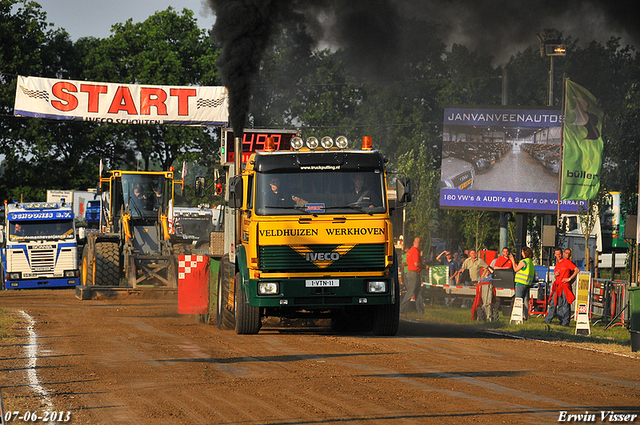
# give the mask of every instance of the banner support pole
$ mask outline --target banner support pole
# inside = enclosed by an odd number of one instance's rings
[[[568,78],[564,77],[563,80],[562,111],[562,118],[560,140],[560,152],[559,173],[558,195],[557,212],[557,216],[556,225],[559,230],[561,225],[560,218],[560,206],[561,200],[562,182],[562,178],[564,167],[564,135],[566,115],[566,83]]]

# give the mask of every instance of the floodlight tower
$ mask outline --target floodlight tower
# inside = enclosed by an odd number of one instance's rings
[[[548,56],[550,59],[549,84],[549,93],[548,106],[553,106],[553,92],[554,64],[554,60],[555,56],[566,56],[566,45],[562,44],[560,34],[556,29],[547,29],[542,32],[537,34],[537,36],[541,44],[540,51],[542,57]]]

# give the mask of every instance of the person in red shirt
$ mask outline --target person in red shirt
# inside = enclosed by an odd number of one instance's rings
[[[490,266],[494,269],[513,269],[513,263],[510,257],[509,249],[506,247],[502,249],[502,255],[493,260]]]
[[[421,244],[420,238],[415,238],[412,246],[408,251],[406,256],[407,260],[407,266],[408,270],[406,274],[406,281],[405,283],[407,291],[401,302],[400,311],[405,312],[406,308],[413,297],[415,296],[415,305],[416,311],[420,314],[424,313],[424,309],[421,284],[420,279],[420,273],[423,268],[420,250]]]
[[[572,261],[567,258],[563,258],[563,251],[559,248],[555,249],[556,263],[554,270],[555,281],[553,283],[550,296],[547,315],[546,314],[545,322],[550,325],[554,317],[557,316],[562,326],[569,326],[571,317],[571,305],[575,299],[572,289],[572,281],[579,272],[578,268]]]

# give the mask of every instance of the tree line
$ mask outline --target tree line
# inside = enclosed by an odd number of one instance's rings
[[[389,160],[389,167],[411,177],[415,194],[408,211],[408,232],[423,238],[440,237],[458,241],[462,246],[498,249],[498,213],[439,210],[439,174],[444,106],[451,105],[501,105],[503,71],[509,75],[509,105],[536,106],[548,104],[549,62],[534,45],[513,55],[507,63],[494,66],[492,57],[480,54],[462,45],[447,46],[437,36],[437,25],[427,29],[424,22],[407,22],[420,30],[406,32],[415,35],[404,41],[404,49],[410,53],[410,60],[394,63],[391,72],[378,73],[355,62],[348,48],[318,50],[303,25],[281,27],[267,49],[254,87],[247,127],[301,129],[305,136],[345,135],[352,141],[368,135]],[[192,11],[168,9],[155,13],[143,22],[116,23],[107,38],[84,37],[72,42],[66,30],[52,27],[38,3],[18,0],[0,0],[0,154],[3,158],[0,168],[0,195],[5,199],[43,200],[47,189],[84,189],[96,186],[99,160],[109,169],[160,170],[186,162],[211,180],[219,163],[219,134],[216,128],[157,125],[118,125],[13,117],[13,108],[17,75],[122,83],[170,85],[221,85],[216,63],[221,50],[209,31],[199,29]],[[639,144],[640,62],[634,47],[621,45],[619,38],[611,37],[606,43],[575,40],[564,34],[568,55],[555,60],[555,105],[561,105],[562,79],[565,75],[594,93],[605,113],[603,128],[604,157],[601,175],[603,189],[621,191],[624,211],[634,212],[637,206]],[[495,231],[479,232],[477,222]],[[421,37],[427,31],[432,37]]]

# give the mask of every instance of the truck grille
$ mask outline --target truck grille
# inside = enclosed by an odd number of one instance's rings
[[[52,249],[48,249],[46,250],[30,250],[30,259],[32,270],[35,272],[52,271],[55,265],[55,251]]]
[[[276,246],[261,246],[259,250],[259,269],[265,272],[301,272],[320,271],[345,272],[363,270],[383,270],[385,265],[385,244],[361,244],[353,247],[346,252],[338,245],[312,245],[304,247]],[[317,254],[328,255],[333,259],[326,261],[313,261],[318,259]]]

